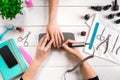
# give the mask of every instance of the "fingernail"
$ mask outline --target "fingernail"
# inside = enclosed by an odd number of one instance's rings
[[[56,48],[56,44],[54,47]]]
[[[53,41],[54,41],[53,37],[52,40]]]
[[[48,34],[45,35],[48,37]]]
[[[61,45],[64,46],[64,44]]]

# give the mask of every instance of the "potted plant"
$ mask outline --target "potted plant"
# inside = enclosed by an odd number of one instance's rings
[[[0,17],[1,15],[2,19],[11,20],[15,19],[17,14],[22,14],[20,15],[24,14],[22,12],[22,7],[23,9],[22,4],[23,3],[22,0],[0,0]]]

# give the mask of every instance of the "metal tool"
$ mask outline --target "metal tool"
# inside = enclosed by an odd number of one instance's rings
[[[85,45],[89,45],[89,43],[82,42],[78,42],[73,44],[71,43],[69,43],[68,46],[71,47],[84,47]]]
[[[26,36],[22,37],[20,37],[19,36],[18,41],[21,42],[25,39],[24,46],[28,46],[29,44],[27,40],[29,36],[31,33],[30,31]]]
[[[0,40],[2,40],[3,36],[9,31],[14,30],[14,26],[12,25],[8,25],[10,26],[7,26],[6,30],[1,34],[0,35]]]
[[[119,37],[119,34],[116,39],[115,43],[111,51],[112,52],[113,52],[117,42]]]
[[[111,35],[109,34],[107,38],[97,46],[96,50],[98,50],[98,49],[102,44],[106,43],[106,48],[104,52],[104,54],[107,52],[109,44],[109,39]]]
[[[102,33],[97,35],[97,39],[101,40],[102,41],[106,38],[103,36],[104,30],[105,32],[105,27],[102,32]]]
[[[120,46],[119,46],[116,51],[116,55],[117,55],[120,48]]]

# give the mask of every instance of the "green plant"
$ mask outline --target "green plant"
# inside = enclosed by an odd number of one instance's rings
[[[23,2],[20,0],[0,0],[0,14],[4,20],[6,18],[7,19],[11,19],[11,20],[16,17],[17,14],[23,14],[22,11],[22,7],[23,9],[22,4]]]

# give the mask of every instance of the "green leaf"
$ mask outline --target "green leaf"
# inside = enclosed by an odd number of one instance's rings
[[[0,0],[0,14],[4,20],[4,18],[8,19],[12,19],[15,18],[17,14],[22,14],[20,15],[24,14],[22,12],[23,7],[22,6],[22,2],[23,4],[22,0]]]

